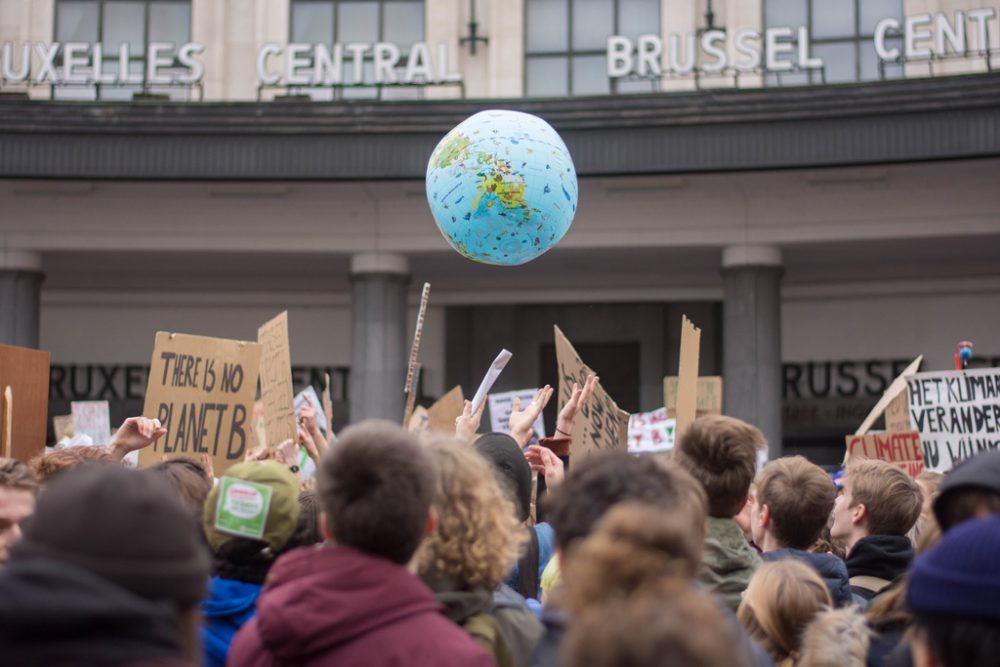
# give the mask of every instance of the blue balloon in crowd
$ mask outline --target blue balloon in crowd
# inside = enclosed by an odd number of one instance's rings
[[[547,122],[531,114],[502,110],[487,110],[471,116],[448,133],[439,143],[430,157],[426,175],[426,194],[435,222],[450,245],[467,258],[491,265],[519,265],[535,259],[556,244],[569,229],[577,208],[578,192],[576,173],[570,154],[560,137]]]

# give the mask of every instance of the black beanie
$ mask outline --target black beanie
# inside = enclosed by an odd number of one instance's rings
[[[173,600],[182,609],[197,603],[205,595],[210,566],[207,550],[198,540],[197,526],[190,513],[166,484],[158,478],[111,464],[84,464],[59,475],[48,484],[40,495],[34,515],[26,523],[23,538],[12,548],[11,561],[26,560],[40,557],[74,564],[147,599]]]
[[[531,469],[521,449],[512,437],[504,433],[488,433],[477,439],[474,445],[475,450],[488,460],[498,478],[513,496],[520,521],[524,521],[530,516],[531,490]]]

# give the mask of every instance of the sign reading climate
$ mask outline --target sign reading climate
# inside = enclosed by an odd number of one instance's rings
[[[607,42],[607,73],[610,78],[633,76],[659,76],[664,72],[686,74],[697,70],[703,73],[766,71],[771,72],[789,71],[797,69],[820,69],[824,67],[823,59],[811,55],[809,30],[801,27],[774,27],[761,31],[749,29],[740,30],[731,35],[722,30],[709,30],[699,35],[670,33],[665,41],[658,35],[641,35],[634,40],[623,36],[610,36]],[[997,11],[991,7],[966,12],[958,11],[952,16],[944,13],[909,16],[903,19],[885,18],[877,23],[873,35],[875,52],[882,61],[917,60],[943,57],[952,54],[974,56],[987,50]],[[902,48],[892,46],[890,39],[902,37]]]

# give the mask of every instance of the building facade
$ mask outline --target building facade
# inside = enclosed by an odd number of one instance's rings
[[[422,283],[431,282],[432,294],[421,351],[421,394],[427,401],[460,383],[469,395],[499,348],[515,353],[497,388],[512,389],[556,381],[551,325],[559,324],[625,410],[645,412],[662,404],[662,376],[676,373],[681,315],[702,327],[701,374],[725,376],[725,410],[763,426],[774,452],[803,451],[830,463],[893,376],[920,353],[926,370],[949,368],[957,340],[976,342],[976,364],[1000,363],[1000,188],[1000,76],[1000,7],[962,0],[778,0],[713,2],[661,0],[0,0],[0,339],[51,350],[53,414],[63,413],[71,399],[109,398],[116,418],[140,408],[154,332],[164,330],[247,339],[273,314],[288,309],[296,384],[318,383],[324,372],[333,373],[338,420],[401,414],[405,356]],[[580,203],[572,229],[555,249],[530,264],[512,269],[473,264],[449,249],[431,219],[422,188],[427,158],[439,138],[468,115],[489,107],[523,109],[547,119],[564,137],[579,171]]]

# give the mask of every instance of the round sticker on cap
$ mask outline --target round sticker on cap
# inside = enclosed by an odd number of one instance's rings
[[[215,528],[221,532],[258,539],[263,537],[269,507],[273,491],[270,486],[224,476],[220,481],[220,493],[216,509]]]

